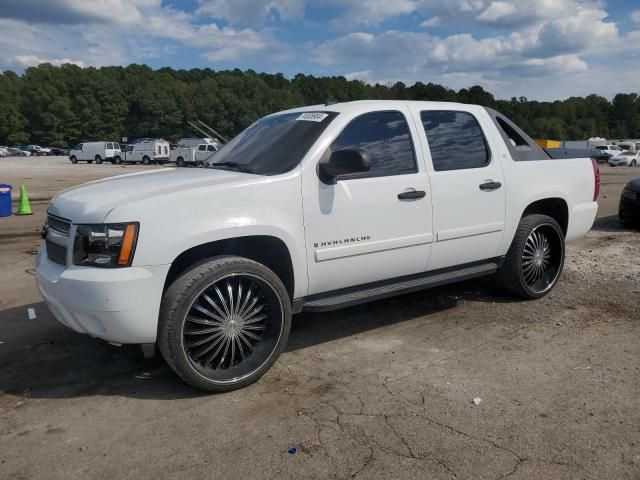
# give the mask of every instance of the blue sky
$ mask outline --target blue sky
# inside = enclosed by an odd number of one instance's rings
[[[501,98],[519,96],[547,100],[594,93],[609,97],[618,92],[640,91],[640,2],[636,0],[601,1],[589,0],[0,0],[0,69],[19,71],[45,61],[55,64],[69,62],[84,66],[123,65],[142,62],[156,68],[167,66],[175,68],[209,67],[216,70],[235,68],[294,74],[339,75],[368,82],[436,82],[456,89],[479,84]]]

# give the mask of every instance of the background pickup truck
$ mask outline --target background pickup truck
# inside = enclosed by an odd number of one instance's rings
[[[323,311],[494,273],[505,288],[524,300],[544,297],[557,283],[563,268],[565,243],[588,232],[596,216],[599,181],[598,165],[589,158],[553,159],[512,122],[498,112],[480,106],[446,103],[389,101],[363,101],[295,109],[264,117],[239,134],[210,160],[205,169],[165,169],[93,182],[59,193],[51,203],[36,263],[37,283],[54,316],[72,329],[115,343],[157,344],[168,364],[188,383],[203,390],[224,391],[254,383],[273,363],[287,342],[293,314],[304,310]]]
[[[170,156],[170,161],[175,163],[180,167],[190,165],[199,166],[204,164],[204,162],[209,161],[219,149],[219,146],[211,143],[203,143],[194,147],[182,146],[179,145],[176,149],[172,150]]]

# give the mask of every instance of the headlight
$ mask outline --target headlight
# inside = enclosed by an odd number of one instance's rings
[[[629,190],[623,190],[622,195],[622,197],[632,199],[636,200],[637,194],[635,191]]]
[[[138,223],[122,223],[118,224],[108,224],[78,225],[74,242],[73,262],[75,265],[101,267],[126,267],[131,265],[136,245],[139,227]]]

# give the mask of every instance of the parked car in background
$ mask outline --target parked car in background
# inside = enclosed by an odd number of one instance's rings
[[[611,166],[637,166],[640,162],[640,151],[634,151],[628,150],[623,152],[616,156],[609,158],[608,163]]]
[[[613,157],[623,152],[623,150],[617,145],[611,144],[606,145],[596,146],[594,149],[602,153],[605,153],[610,155]]]
[[[51,155],[51,150],[50,148],[42,147],[38,145],[36,145],[30,144],[32,145],[27,145],[26,148],[32,155],[41,156],[47,155]]]
[[[30,156],[31,154],[30,152],[23,150],[20,149],[16,147],[9,147],[8,149],[10,157],[11,156]]]
[[[179,146],[175,149],[171,151],[171,161],[176,163],[177,166],[185,166],[189,165],[196,166],[200,166],[211,159],[216,152],[222,147],[218,142],[212,142],[210,143],[201,143],[197,145]]]
[[[51,155],[62,156],[69,156],[70,154],[70,149],[59,147],[51,147]]]
[[[0,146],[0,157],[5,157],[10,155],[10,151],[8,147]]]
[[[170,161],[170,147],[169,142],[161,139],[144,139],[137,142],[132,145],[126,151],[122,151],[113,157],[113,163],[117,164],[124,163],[140,163],[147,165],[153,163],[158,164],[162,164]]]
[[[359,101],[289,110],[260,118],[216,153],[206,169],[163,169],[121,176],[68,189],[55,196],[49,206],[44,241],[35,259],[38,288],[58,320],[76,331],[116,343],[157,343],[168,364],[188,383],[203,390],[225,391],[247,386],[263,376],[286,346],[293,312],[326,311],[476,277],[493,275],[518,298],[537,299],[547,295],[559,281],[565,260],[565,243],[585,236],[595,220],[600,177],[597,163],[588,157],[554,160],[506,116],[483,106],[443,102]]]
[[[72,163],[77,163],[80,161],[85,161],[90,164],[94,162],[100,164],[104,161],[112,161],[120,152],[120,145],[116,142],[107,142],[101,141],[99,142],[89,142],[81,143],[74,147],[69,153],[69,158]]]
[[[625,226],[632,227],[640,227],[640,178],[633,180],[626,185],[621,195],[619,207],[619,219]]]

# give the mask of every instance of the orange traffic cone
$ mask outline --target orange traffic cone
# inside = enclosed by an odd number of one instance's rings
[[[31,215],[32,211],[28,197],[26,186],[23,183],[20,188],[20,192],[18,210],[15,215]]]

